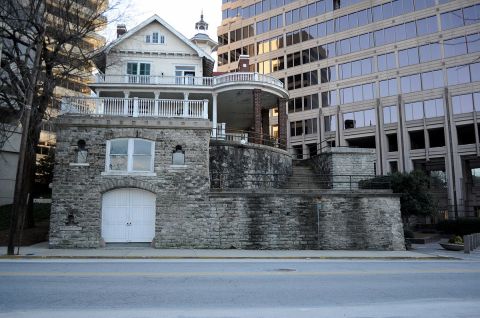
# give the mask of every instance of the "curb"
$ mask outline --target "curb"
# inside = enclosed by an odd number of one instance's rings
[[[0,260],[45,259],[67,259],[75,260],[88,259],[131,260],[137,259],[142,260],[212,260],[275,260],[461,260],[460,258],[441,256],[410,257],[404,256],[395,257],[395,256],[376,257],[360,256],[347,256],[343,257],[337,256],[266,256],[263,257],[259,256],[45,256],[23,255],[8,256],[4,255],[0,256]]]

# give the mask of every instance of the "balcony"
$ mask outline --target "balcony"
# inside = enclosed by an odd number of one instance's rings
[[[179,86],[204,87],[213,89],[234,83],[257,84],[268,84],[283,89],[284,85],[281,81],[273,77],[257,73],[229,73],[214,77],[172,76],[138,75],[113,75],[97,74],[94,86],[98,86],[95,84],[125,84],[139,86],[148,86],[152,85],[167,86]]]
[[[116,98],[64,97],[62,103],[61,114],[76,114],[81,115],[104,116],[146,117],[181,118],[208,119],[208,100],[184,100],[162,99],[130,98]]]

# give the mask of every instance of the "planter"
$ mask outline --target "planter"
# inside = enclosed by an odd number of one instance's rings
[[[459,251],[464,250],[464,246],[463,244],[445,243],[439,243],[444,249],[454,251]]]

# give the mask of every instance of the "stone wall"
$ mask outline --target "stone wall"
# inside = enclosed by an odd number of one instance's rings
[[[102,194],[110,190],[121,188],[138,188],[157,194],[157,232],[163,231],[163,220],[177,218],[179,208],[197,205],[198,194],[204,195],[209,191],[208,154],[210,128],[208,120],[149,120],[125,118],[100,119],[85,117],[60,117],[57,122],[57,141],[53,187],[50,236],[50,247],[97,247],[102,244],[101,231],[101,210]],[[139,138],[155,141],[154,174],[105,174],[106,141],[114,138]],[[76,160],[77,142],[81,139],[85,141],[88,155],[86,164],[75,164]],[[185,153],[185,166],[172,166],[172,153],[177,145],[181,145]],[[184,232],[179,226],[174,228],[178,232],[179,240]],[[178,219],[177,224],[182,220],[182,216]]]
[[[332,147],[326,152],[321,153],[311,158],[312,165],[316,173],[326,177],[331,184],[331,189],[358,189],[358,182],[375,176],[375,150],[373,149],[352,148],[342,147]]]
[[[189,234],[179,237],[179,229],[170,229],[171,223],[165,225],[169,230],[156,237],[155,247],[162,248],[277,249],[337,249],[404,250],[403,229],[399,212],[399,198],[387,192],[349,194],[344,192],[324,191],[320,193],[294,194],[283,191],[273,191],[261,193],[246,190],[239,192],[213,192],[200,203],[201,210],[193,209],[189,219],[182,220],[182,232]]]
[[[306,192],[299,190],[275,189],[261,190],[248,188],[248,183],[243,184],[244,189],[211,189],[209,169],[220,172],[235,173],[245,177],[253,173],[279,173],[285,175],[291,170],[291,160],[287,153],[282,150],[262,146],[221,143],[210,145],[210,123],[205,120],[184,120],[180,119],[152,120],[125,118],[93,118],[77,116],[61,116],[57,121],[57,137],[56,160],[53,185],[50,239],[50,247],[55,248],[73,247],[94,248],[102,246],[102,194],[112,190],[122,188],[136,188],[154,193],[156,197],[155,236],[151,244],[158,248],[320,249],[403,249],[403,235],[398,197],[388,192],[377,191],[313,190]],[[138,174],[114,174],[106,171],[106,141],[117,138],[140,138],[155,141],[154,173]],[[88,153],[86,163],[75,163],[79,139],[85,140]],[[172,165],[172,153],[179,144],[185,152],[185,165]],[[330,166],[337,171],[335,157],[331,155],[333,161]],[[355,158],[351,158],[352,165],[356,163]]]
[[[210,171],[212,178],[212,184],[214,188],[228,188],[247,189],[264,188],[270,186],[279,186],[283,184],[291,173],[292,169],[292,160],[290,155],[285,150],[251,143],[243,144],[233,141],[212,141],[210,145]]]

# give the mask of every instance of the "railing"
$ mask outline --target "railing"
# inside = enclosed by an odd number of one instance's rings
[[[65,97],[62,101],[62,114],[83,114],[88,115],[111,116],[145,117],[188,118],[195,118],[208,119],[208,100],[182,100],[160,99],[128,98],[100,98],[78,97]]]
[[[299,175],[259,173],[234,173],[212,172],[210,176],[211,188],[214,189],[310,189],[308,190],[322,189],[346,191],[361,190],[388,190],[392,188],[390,182],[383,180],[372,180],[372,175],[330,175],[326,174],[304,175]],[[363,182],[367,180],[371,180],[369,182]]]
[[[212,140],[226,141],[237,142],[241,144],[245,144],[252,143],[264,145],[277,148],[286,149],[286,143],[277,138],[271,136],[266,134],[261,134],[250,131],[236,130],[226,130],[224,123],[218,123],[217,128],[212,128],[211,139]]]
[[[96,74],[96,83],[113,83],[128,84],[151,85],[173,85],[213,87],[234,82],[256,82],[265,83],[284,88],[284,84],[279,80],[270,76],[257,73],[229,73],[213,77],[174,76],[137,75],[114,75]]]
[[[163,76],[141,75],[112,75],[96,74],[96,83],[116,83],[129,84],[152,85],[174,85],[197,86],[213,86],[213,78],[209,77],[178,76]]]

